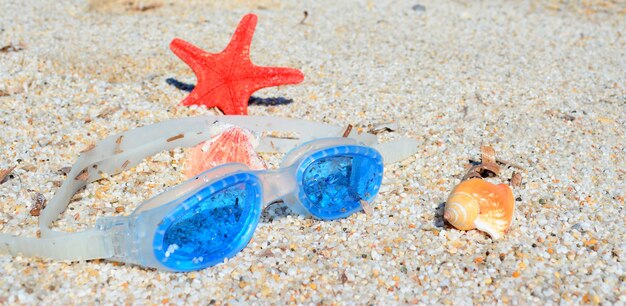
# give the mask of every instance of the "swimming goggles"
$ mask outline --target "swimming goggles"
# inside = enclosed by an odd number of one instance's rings
[[[0,253],[19,254],[71,261],[101,258],[171,271],[189,271],[202,269],[220,263],[241,251],[251,239],[261,216],[263,206],[281,199],[296,213],[324,220],[343,218],[361,209],[363,204],[371,202],[377,194],[382,181],[383,169],[383,157],[388,164],[412,156],[417,150],[416,140],[403,139],[378,145],[376,135],[346,130],[340,127],[296,119],[249,116],[205,116],[171,120],[139,128],[108,137],[81,154],[60,189],[41,212],[39,222],[41,238],[31,238],[0,234]],[[230,163],[206,171],[144,202],[129,216],[99,218],[94,229],[71,233],[54,231],[49,227],[67,207],[73,195],[88,183],[102,178],[103,173],[117,173],[130,168],[149,156],[172,148],[194,146],[210,138],[209,127],[216,122],[233,124],[261,134],[258,152],[288,152],[278,170],[250,170],[244,164]],[[297,134],[297,139],[271,137],[277,132],[288,132]]]

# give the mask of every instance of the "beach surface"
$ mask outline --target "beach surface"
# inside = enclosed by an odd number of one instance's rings
[[[17,166],[0,186],[0,232],[37,237],[39,219],[30,212],[39,199],[50,200],[66,177],[63,170],[75,163],[80,151],[108,135],[173,118],[220,114],[214,109],[177,105],[189,93],[174,84],[196,84],[194,73],[167,48],[172,38],[182,38],[211,53],[223,50],[242,16],[251,12],[259,17],[251,49],[252,62],[262,66],[281,66],[301,69],[306,79],[299,85],[268,88],[255,92],[248,114],[299,118],[345,126],[351,124],[364,130],[381,123],[397,122],[398,130],[377,134],[381,143],[404,136],[418,140],[419,153],[401,162],[386,166],[383,184],[370,216],[361,212],[334,222],[299,217],[280,204],[267,209],[249,245],[233,258],[216,266],[192,273],[170,273],[102,260],[69,263],[29,257],[0,255],[0,304],[334,304],[600,304],[626,304],[626,2],[622,1],[482,1],[207,1],[0,1],[0,170]],[[492,145],[500,158],[521,166],[524,170],[503,166],[503,173],[489,181],[507,183],[514,170],[522,175],[522,186],[513,189],[516,202],[515,223],[504,237],[495,241],[479,230],[460,231],[445,223],[441,213],[448,195],[467,170],[468,162],[480,160],[480,145]],[[157,154],[131,169],[95,182],[80,192],[52,228],[62,231],[77,231],[94,227],[97,217],[129,215],[141,202],[183,181],[184,149]],[[282,156],[265,154],[269,167],[277,167]]]

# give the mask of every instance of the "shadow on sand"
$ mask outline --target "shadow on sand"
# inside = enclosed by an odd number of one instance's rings
[[[293,99],[290,99],[282,97],[271,97],[263,98],[251,96],[249,100],[249,105],[273,106],[280,105],[285,105],[293,103]],[[173,86],[182,91],[191,92],[195,87],[195,85],[181,82],[174,78],[167,78],[166,83]]]

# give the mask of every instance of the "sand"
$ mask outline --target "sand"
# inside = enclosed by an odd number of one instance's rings
[[[0,169],[17,166],[7,181],[0,185],[0,232],[36,236],[38,218],[29,213],[39,193],[49,200],[66,177],[60,169],[72,165],[83,148],[111,134],[171,118],[217,113],[213,109],[177,107],[187,93],[167,83],[167,78],[194,85],[194,73],[168,50],[169,41],[178,36],[214,53],[224,48],[242,15],[252,11],[260,17],[252,46],[252,59],[257,65],[294,67],[303,70],[306,79],[301,85],[264,89],[254,94],[258,102],[249,107],[250,114],[301,118],[342,125],[350,123],[361,126],[397,121],[399,130],[378,135],[381,141],[407,136],[420,141],[419,154],[385,169],[384,183],[371,215],[360,213],[331,223],[299,217],[279,206],[270,209],[258,227],[253,240],[239,255],[215,267],[191,273],[169,273],[101,260],[73,263],[0,255],[0,304],[182,304],[408,304],[540,304],[626,304],[626,239],[624,204],[626,196],[626,17],[625,1],[432,1],[288,2],[275,1],[139,2],[115,1],[0,1]],[[515,223],[505,238],[495,241],[481,231],[458,231],[442,221],[442,208],[448,194],[465,173],[468,161],[478,159],[480,145],[492,145],[500,157],[525,167],[522,187],[514,189],[517,206]],[[182,181],[183,150],[159,154],[125,173],[89,185],[55,224],[55,229],[73,231],[93,227],[97,217],[130,214],[139,203]],[[515,169],[505,167],[501,176],[490,181],[506,183]],[[273,167],[281,156],[266,156]],[[271,105],[284,98],[293,102],[282,105]]]

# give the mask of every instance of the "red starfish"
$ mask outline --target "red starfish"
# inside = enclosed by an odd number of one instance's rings
[[[180,39],[174,39],[170,45],[171,50],[180,58],[192,68],[197,78],[197,84],[194,89],[180,104],[185,105],[204,105],[208,107],[218,107],[227,115],[236,114],[243,115],[247,114],[247,107],[249,99],[252,93],[262,88],[287,84],[296,84],[303,81],[304,75],[298,70],[289,68],[271,67],[262,67],[254,65],[249,58],[250,46],[257,21],[257,15],[249,14],[242,18],[228,46],[220,53],[208,53]]]

